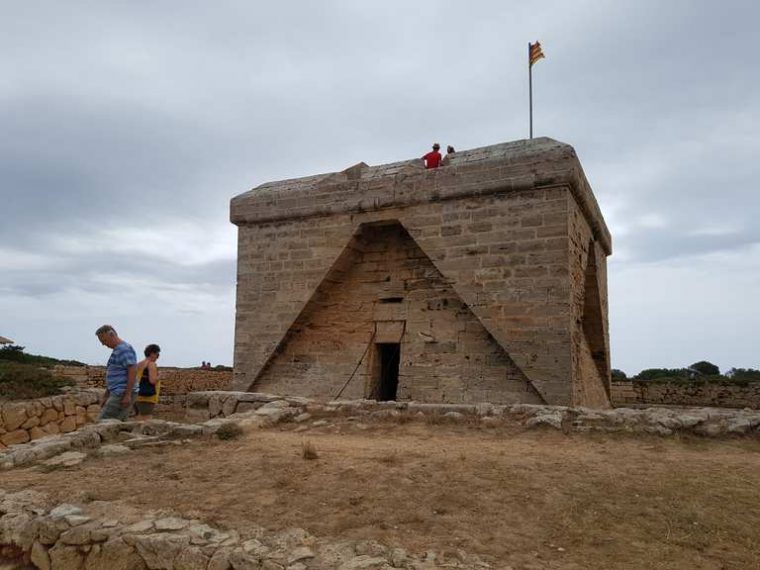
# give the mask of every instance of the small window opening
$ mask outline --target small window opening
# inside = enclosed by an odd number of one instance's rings
[[[380,401],[396,401],[399,375],[400,349],[400,343],[378,343],[376,345],[379,362],[379,377],[376,384],[377,388],[377,399]]]
[[[385,297],[387,298],[383,298],[379,299],[379,302],[383,304],[396,303],[402,303],[403,301],[403,297]]]

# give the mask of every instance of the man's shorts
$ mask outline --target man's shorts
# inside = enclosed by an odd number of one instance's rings
[[[136,401],[135,406],[138,415],[143,416],[148,416],[152,415],[156,404],[152,402]]]
[[[122,402],[123,394],[115,394],[111,393],[103,405],[99,415],[98,420],[113,419],[124,421],[128,418],[130,410],[134,403],[137,394],[133,392],[130,403],[127,407],[122,406]]]

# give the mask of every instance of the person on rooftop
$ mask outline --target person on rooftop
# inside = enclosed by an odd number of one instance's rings
[[[425,163],[425,168],[428,169],[437,168],[440,164],[442,158],[440,152],[439,153],[440,145],[436,142],[432,147],[432,151],[425,154],[422,158]]]

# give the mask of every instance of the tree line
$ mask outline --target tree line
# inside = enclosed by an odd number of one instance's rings
[[[708,361],[702,360],[683,368],[646,368],[630,378],[624,371],[617,369],[612,369],[612,379],[618,381],[631,379],[648,381],[662,379],[697,380],[728,380],[738,382],[760,381],[760,370],[749,368],[740,368],[732,367],[722,374],[718,366]]]

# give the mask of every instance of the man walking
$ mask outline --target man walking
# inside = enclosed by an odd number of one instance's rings
[[[102,345],[112,349],[112,353],[107,363],[106,380],[106,398],[98,419],[117,419],[123,421],[127,419],[130,410],[134,402],[138,386],[136,379],[136,353],[130,344],[120,339],[114,328],[110,325],[104,325],[96,330],[96,335]]]

